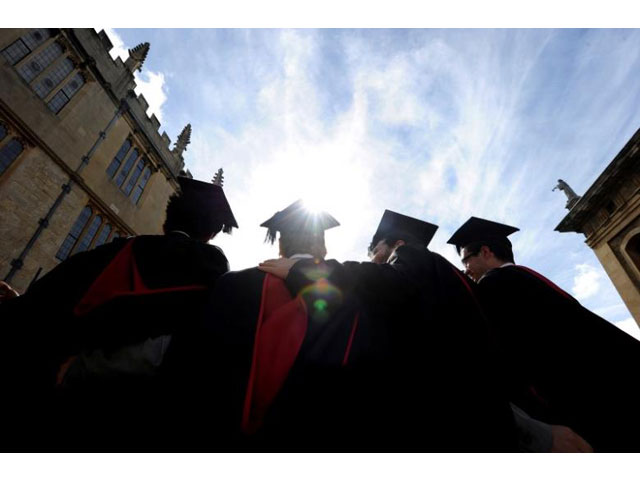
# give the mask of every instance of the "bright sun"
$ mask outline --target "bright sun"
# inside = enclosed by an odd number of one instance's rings
[[[229,239],[221,238],[217,241],[233,258],[234,268],[247,268],[273,255],[273,247],[255,242],[264,237],[264,230],[258,226],[277,211],[282,210],[300,198],[311,211],[327,211],[340,223],[340,227],[328,230],[326,239],[330,257],[342,260],[359,259],[366,250],[366,242],[381,213],[380,208],[372,198],[370,191],[371,172],[366,158],[354,154],[354,147],[339,141],[323,145],[302,145],[290,144],[287,148],[269,155],[269,159],[254,165],[249,173],[248,188],[243,195],[236,195],[232,204],[237,218],[242,220],[240,229]]]

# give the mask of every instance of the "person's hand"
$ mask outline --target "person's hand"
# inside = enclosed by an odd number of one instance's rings
[[[560,425],[551,425],[552,433],[552,444],[551,453],[576,453],[580,452],[585,453],[592,453],[593,449],[583,438],[568,427]]]
[[[0,303],[6,300],[20,296],[18,295],[20,294],[7,283],[3,281],[0,281]]]
[[[282,279],[286,279],[290,270],[295,264],[299,259],[280,258],[278,259],[270,259],[260,263],[258,269]]]

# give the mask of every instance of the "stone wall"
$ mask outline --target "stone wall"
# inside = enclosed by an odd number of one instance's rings
[[[116,113],[120,99],[126,98],[131,110],[114,123],[67,195],[24,260],[24,265],[13,278],[12,284],[23,292],[40,266],[44,274],[59,263],[55,255],[81,210],[88,204],[96,206],[117,230],[126,234],[160,234],[167,200],[177,187],[175,177],[183,166],[182,158],[170,152],[170,139],[165,132],[159,133],[159,123],[155,117],[147,115],[148,106],[144,98],[133,93],[135,86],[134,78],[121,59],[112,60],[108,52],[110,44],[93,29],[63,29],[63,40],[72,55],[81,61],[76,65],[83,73],[87,81],[58,114],[53,113],[4,58],[0,56],[0,117],[12,130],[11,135],[25,140],[28,147],[0,178],[0,234],[3,240],[0,244],[0,278],[4,278],[10,269],[10,262],[20,254],[61,191],[62,186],[74,172]],[[134,204],[106,174],[106,170],[123,143],[129,136],[152,164],[152,174],[138,203]],[[0,51],[27,32],[31,29],[0,29]]]
[[[61,191],[61,186],[69,180],[65,172],[39,149],[31,148],[22,154],[3,176],[0,190],[0,236],[3,240],[0,246],[0,273],[3,279],[10,269],[11,260],[18,257],[39,225],[38,221],[46,216],[49,209]],[[78,215],[88,200],[88,195],[76,186],[66,197],[52,218],[49,227],[45,229],[29,254],[24,261],[24,265],[11,282],[19,291],[24,292],[39,267],[43,267],[43,274],[59,263],[55,255]]]

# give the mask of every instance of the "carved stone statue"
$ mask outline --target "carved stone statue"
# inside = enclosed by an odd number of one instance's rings
[[[562,190],[566,194],[567,198],[566,208],[570,210],[579,201],[581,197],[577,195],[571,187],[563,180],[559,179],[557,185],[551,190],[553,191],[557,190]]]

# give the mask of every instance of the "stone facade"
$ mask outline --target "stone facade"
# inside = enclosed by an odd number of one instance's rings
[[[112,45],[104,31],[97,32],[93,29],[0,29],[0,236],[0,275],[20,291],[24,291],[39,270],[44,274],[69,255],[111,240],[114,236],[161,233],[167,199],[178,187],[176,177],[184,171],[183,149],[172,149],[166,132],[159,133],[160,125],[155,115],[147,116],[148,104],[142,95],[136,95],[133,71],[141,68],[150,48],[148,43],[130,50],[130,58],[113,60],[109,54]],[[78,219],[87,206],[91,213],[84,224]],[[120,163],[113,160],[121,153]]]
[[[572,208],[555,230],[562,232],[577,232],[585,235],[587,245],[592,248],[636,321],[640,326],[640,130],[638,130],[625,146],[588,190]]]

